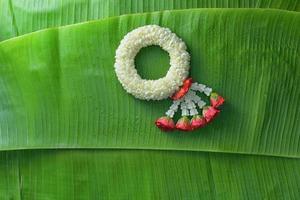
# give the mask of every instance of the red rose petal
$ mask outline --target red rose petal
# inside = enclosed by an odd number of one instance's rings
[[[163,117],[162,117],[158,119],[155,121],[155,125],[160,129],[164,131],[171,131],[175,129],[175,125],[173,119],[169,117],[165,116]]]
[[[191,125],[190,123],[190,119],[189,121],[188,117],[185,116],[181,118],[177,121],[176,125],[176,129],[183,131],[189,131],[193,130]]]
[[[193,129],[197,129],[202,127],[206,125],[207,123],[206,119],[204,117],[197,115],[198,116],[194,116],[191,121],[191,125]]]
[[[213,120],[218,114],[218,113],[221,111],[211,106],[208,106],[204,108],[203,111],[203,115],[207,122],[209,122]]]
[[[216,93],[212,93],[210,99],[211,105],[216,108],[222,105],[225,101],[225,99],[221,96]]]
[[[177,100],[183,97],[189,90],[192,84],[192,78],[188,78],[184,80],[183,83],[182,87],[176,92],[172,95],[171,99],[176,100]]]

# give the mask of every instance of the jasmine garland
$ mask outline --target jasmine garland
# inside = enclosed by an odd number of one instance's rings
[[[173,101],[173,103],[163,117],[158,118],[155,122],[157,127],[164,131],[171,131],[176,129],[183,131],[192,131],[202,127],[213,120],[220,112],[217,108],[224,103],[224,98],[213,92],[211,88],[193,81],[192,78],[187,78],[189,70],[189,64],[190,56],[186,50],[187,48],[184,42],[167,28],[164,28],[157,25],[147,25],[133,30],[126,35],[121,41],[116,53],[114,67],[119,81],[127,92],[142,100],[161,100],[170,97]],[[169,53],[170,59],[170,67],[165,77],[155,80],[146,80],[141,78],[137,72],[134,62],[135,57],[141,48],[146,47],[151,45],[157,45]],[[196,93],[202,93],[211,98],[210,99],[211,106],[206,106],[206,102],[201,99]],[[181,111],[181,117],[175,124],[173,117],[180,107]],[[188,116],[192,117],[191,121]],[[203,114],[199,114],[198,110]]]
[[[117,50],[116,49],[115,63],[114,67],[119,81],[127,92],[133,95],[137,98],[145,100],[161,100],[167,98],[177,91],[187,77],[190,66],[189,64],[190,58],[189,54],[186,50],[186,46],[184,42],[167,28],[164,28],[157,25],[146,25],[133,30],[126,35],[122,40]],[[145,80],[140,77],[135,68],[134,59],[141,48],[146,47],[152,45],[157,45],[169,53],[170,59],[170,68],[165,77],[155,80]]]

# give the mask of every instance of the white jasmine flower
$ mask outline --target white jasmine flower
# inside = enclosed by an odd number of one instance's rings
[[[212,92],[212,88],[206,87],[203,92],[208,96],[210,96],[211,92]]]
[[[133,95],[137,98],[145,100],[159,100],[167,98],[173,94],[182,85],[183,81],[188,75],[190,57],[188,52],[186,50],[186,46],[184,42],[167,28],[164,28],[157,25],[149,25],[140,27],[130,32],[124,37],[116,51],[115,61],[115,65],[114,65],[117,76],[122,85],[127,92]],[[168,52],[170,57],[170,68],[165,77],[155,80],[146,80],[141,78],[138,74],[134,64],[134,59],[141,48],[146,47],[152,45],[159,45],[164,50]]]

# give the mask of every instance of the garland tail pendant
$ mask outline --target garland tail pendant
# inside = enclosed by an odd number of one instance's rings
[[[180,130],[181,131],[192,131],[201,128],[205,126],[213,120],[220,112],[219,107],[225,102],[224,98],[215,92],[212,92],[212,89],[203,84],[201,84],[192,81],[192,78],[188,78],[183,81],[182,87],[170,97],[173,101],[173,102],[169,109],[165,114],[167,115],[158,119],[157,119],[155,123],[157,127],[164,131]],[[181,117],[175,125],[173,118],[175,114],[180,107],[181,111]],[[202,93],[210,99],[210,105],[206,105],[206,101],[203,101],[201,97],[196,94],[198,93]],[[193,117],[190,121],[189,116]],[[202,111],[200,115],[198,111]],[[160,122],[164,121],[164,123]]]

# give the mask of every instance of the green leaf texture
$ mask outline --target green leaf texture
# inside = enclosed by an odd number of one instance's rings
[[[62,0],[53,0],[49,1],[41,0],[32,0],[28,1],[20,0],[2,0],[0,3],[0,41],[34,31],[46,28],[83,22],[90,20],[101,19],[106,17],[122,15],[123,14],[148,12],[178,9],[201,8],[269,8],[296,11],[300,11],[300,0]]]
[[[299,39],[300,33],[300,13],[280,10],[260,9],[190,9],[129,15],[44,30],[0,42],[0,199],[46,200],[59,199],[282,199],[297,199],[300,195],[300,109],[298,105],[300,97]],[[120,41],[127,32],[144,24],[157,24],[168,27],[185,41],[191,56],[191,75],[196,81],[209,85],[225,97],[226,102],[219,117],[206,127],[193,133],[176,132],[169,134],[161,132],[154,126],[154,120],[165,113],[172,101],[140,101],[125,92],[117,80],[113,67],[115,51]],[[125,1],[48,1],[12,1],[0,1],[0,10],[8,6],[0,15],[6,16],[0,22],[0,40],[41,29],[122,14],[169,9],[201,7],[244,7],[275,8],[299,11],[299,1],[169,1]],[[168,54],[155,46],[143,49],[136,57],[137,70],[144,78],[157,78],[164,76],[169,66]]]
[[[7,199],[84,199],[215,199],[298,199],[300,192],[300,172],[299,168],[300,160],[296,159],[273,157],[225,154],[219,153],[172,151],[116,150],[32,150],[16,152],[0,152],[0,176],[5,178],[0,178],[0,199]]]
[[[55,148],[120,148],[167,149],[227,152],[299,157],[300,153],[299,144],[300,139],[299,106],[294,102],[300,98],[299,57],[300,13],[255,9],[204,9],[185,11],[168,11],[149,14],[142,14],[119,17],[44,31],[0,43],[0,78],[1,83],[0,106],[1,111],[0,122],[0,149]],[[151,102],[137,100],[125,92],[116,78],[113,67],[115,50],[123,36],[129,31],[145,24],[158,24],[169,28],[183,38],[187,45],[191,54],[191,75],[195,80],[208,85],[221,93],[227,100],[222,113],[214,123],[192,134],[163,134],[153,124],[154,120],[164,114],[170,104],[170,100]],[[157,49],[151,51],[144,51],[139,60],[150,64],[152,59],[153,75],[163,74],[168,68],[168,59],[154,60],[152,55]],[[148,70],[146,66],[138,71]]]

